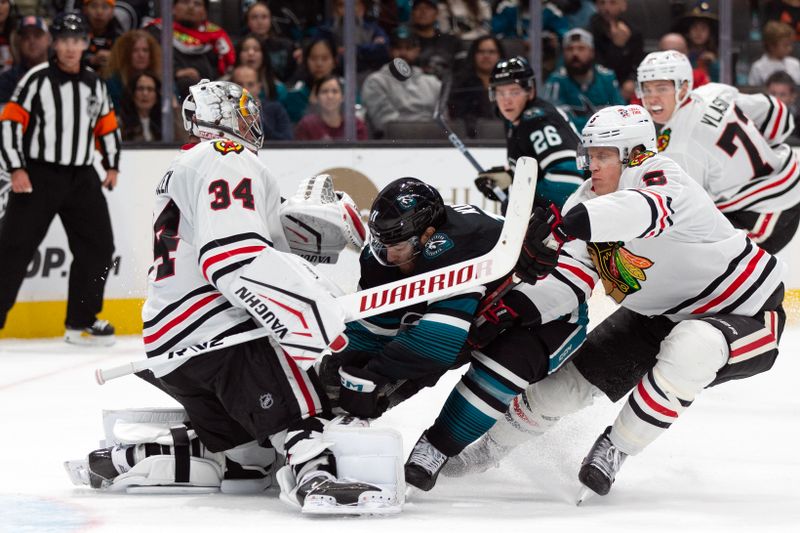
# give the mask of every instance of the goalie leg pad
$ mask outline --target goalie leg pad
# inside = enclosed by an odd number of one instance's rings
[[[201,493],[222,491],[228,493],[250,493],[261,492],[270,486],[272,467],[275,460],[275,450],[261,447],[254,441],[220,453],[209,452],[199,440],[194,431],[182,423],[187,418],[183,409],[127,409],[103,412],[105,438],[100,444],[107,447],[89,453],[88,459],[66,462],[65,467],[73,483],[116,491],[155,493]]]
[[[281,500],[309,514],[382,514],[399,512],[404,499],[403,455],[401,435],[395,430],[369,428],[367,421],[350,417],[340,417],[322,426],[321,420],[307,419],[301,422],[304,429],[287,432],[286,446],[289,463],[278,471],[277,479],[281,489]]]
[[[117,420],[114,427],[114,438],[120,443],[113,447],[94,451],[89,456],[90,470],[98,475],[102,474],[107,482],[101,483],[99,488],[106,488],[112,491],[125,491],[133,493],[172,492],[182,493],[217,492],[223,479],[225,459],[224,454],[208,452],[200,443],[193,431],[182,425],[169,427],[165,424],[124,422]],[[112,478],[101,469],[109,470],[109,461],[120,474]]]
[[[388,514],[400,512],[405,496],[405,485],[403,473],[403,459],[402,438],[398,431],[388,428],[359,427],[351,425],[328,424],[323,434],[323,440],[330,442],[337,466],[337,479],[320,485],[314,489],[306,496],[302,511],[309,514]]]

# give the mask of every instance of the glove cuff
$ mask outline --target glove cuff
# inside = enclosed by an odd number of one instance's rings
[[[366,393],[370,393],[376,390],[377,384],[373,381],[367,378],[355,375],[357,371],[351,367],[344,367],[339,369],[339,374],[342,387],[355,392]]]

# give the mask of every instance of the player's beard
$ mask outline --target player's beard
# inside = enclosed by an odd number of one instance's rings
[[[578,77],[583,76],[587,74],[591,68],[591,62],[582,62],[576,59],[565,65],[567,72],[570,77]]]

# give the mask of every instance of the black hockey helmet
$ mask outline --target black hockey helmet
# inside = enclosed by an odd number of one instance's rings
[[[50,28],[51,33],[54,39],[71,36],[84,38],[88,38],[88,29],[84,17],[80,12],[72,11],[66,11],[58,14],[54,20]]]
[[[370,247],[377,260],[383,264],[395,266],[402,263],[389,262],[387,248],[406,242],[413,246],[408,261],[421,251],[420,237],[428,227],[440,227],[446,219],[443,199],[436,189],[418,179],[411,177],[404,177],[394,181],[380,191],[373,203],[369,215],[368,224],[370,231]]]
[[[489,97],[491,101],[495,101],[495,94],[494,90],[497,86],[514,83],[518,84],[524,89],[528,90],[536,87],[534,72],[526,59],[521,56],[517,56],[506,60],[499,61],[495,66],[490,76],[489,93]]]

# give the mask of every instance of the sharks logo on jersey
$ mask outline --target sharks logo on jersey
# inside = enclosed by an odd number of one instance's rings
[[[588,243],[587,247],[591,258],[601,279],[607,295],[611,296],[617,303],[621,303],[627,296],[636,292],[642,288],[640,282],[645,281],[647,277],[644,270],[651,267],[654,263],[649,259],[634,254],[624,248],[623,243],[618,242],[614,243]]]
[[[454,247],[454,243],[444,232],[435,232],[426,243],[423,252],[424,257],[427,259],[433,259],[438,257],[448,250],[452,249]]]

